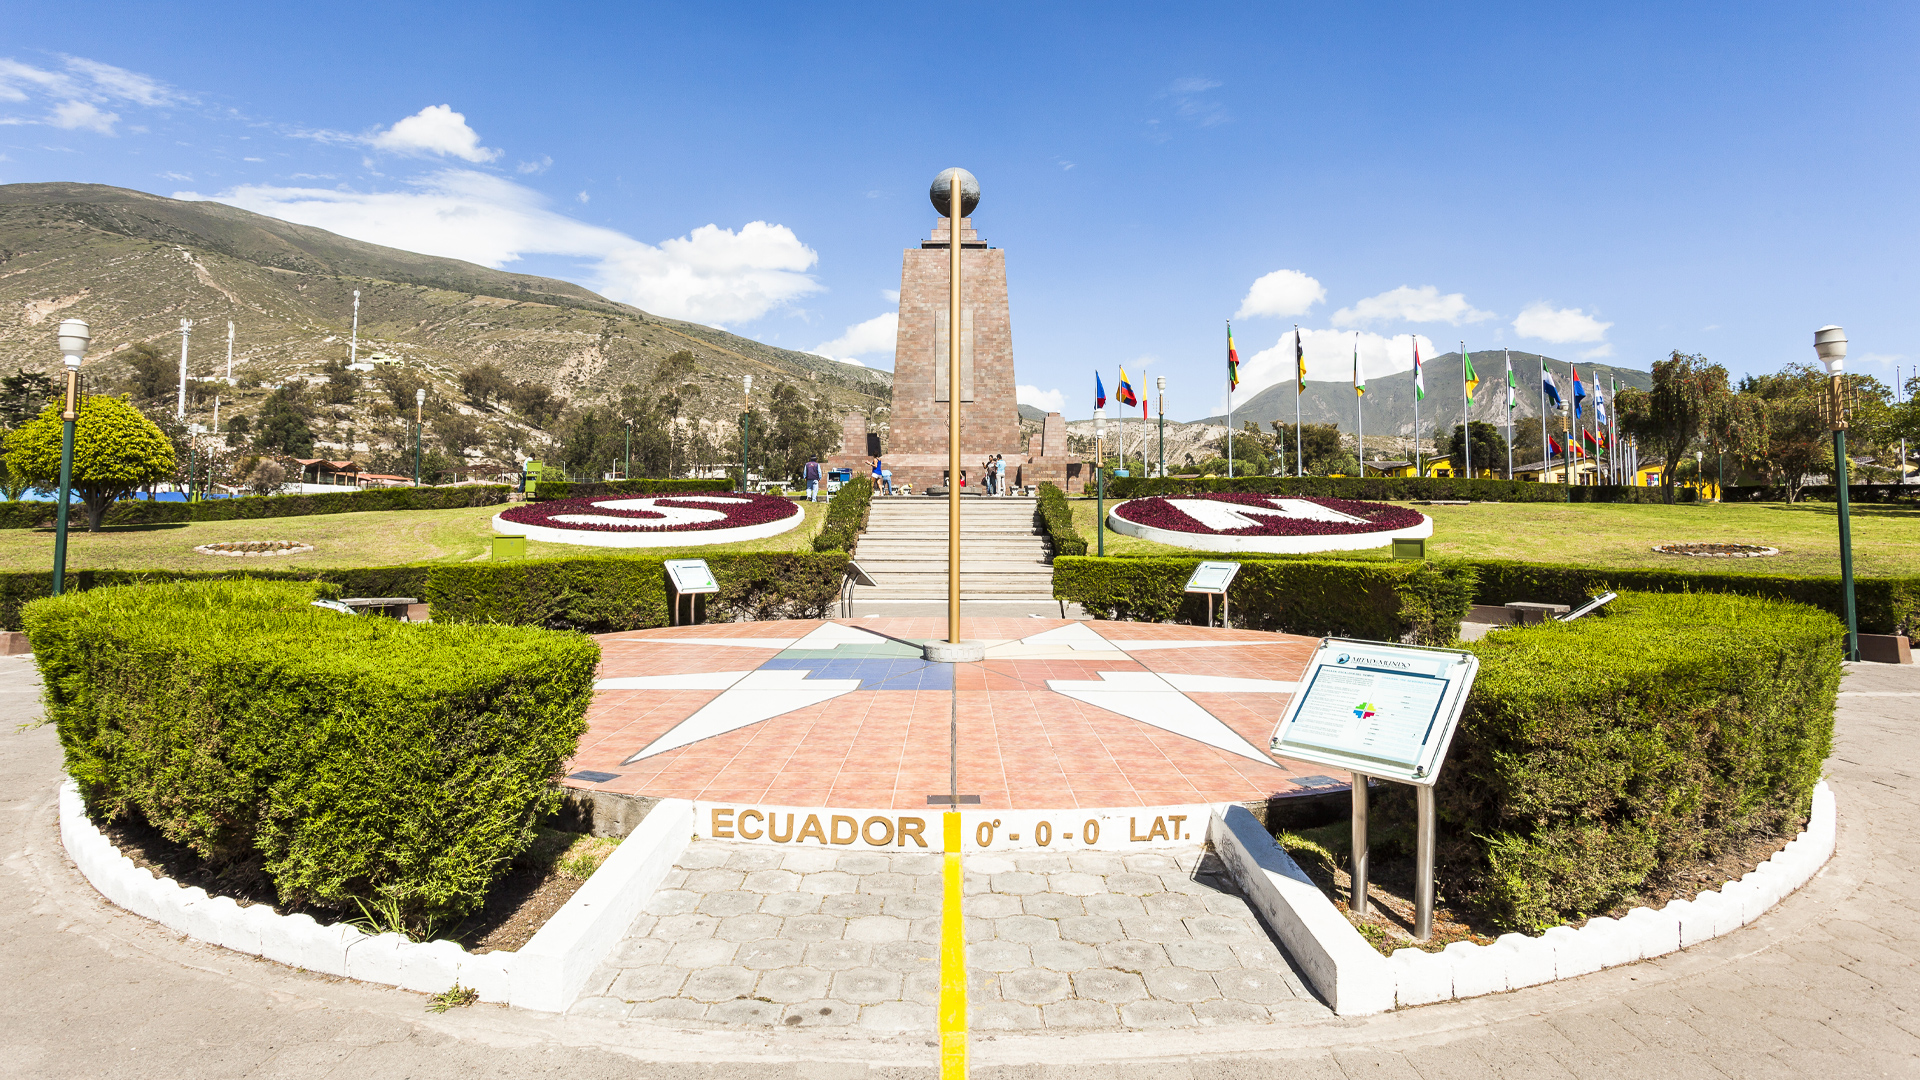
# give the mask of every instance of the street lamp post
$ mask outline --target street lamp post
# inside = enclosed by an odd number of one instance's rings
[[[1816,353],[1827,369],[1829,378],[1828,402],[1834,442],[1835,470],[1844,616],[1847,632],[1845,660],[1858,660],[1858,635],[1850,533],[1850,515],[1846,447],[1846,419],[1843,371],[1848,342],[1842,327],[1831,324],[1818,329],[1815,334]]]
[[[625,421],[626,439],[625,469],[622,479],[631,481],[631,439],[633,422],[630,418]]]
[[[58,340],[65,364],[65,401],[62,415],[63,429],[60,483],[57,494],[55,551],[51,594],[57,596],[63,594],[68,530],[70,494],[77,414],[78,373],[90,335],[89,323],[79,319],[68,319],[59,324]]]
[[[1094,411],[1094,422],[1096,445],[1095,461],[1096,473],[1097,507],[1096,515],[1097,555],[1104,557],[1104,466],[1102,446],[1105,422],[1105,411],[1103,407],[1097,407]]]
[[[743,378],[742,459],[741,491],[745,493],[749,491],[750,430],[751,408],[750,398],[752,379],[750,373]]]
[[[356,289],[353,293],[353,303],[352,326],[350,338],[350,364],[357,363],[357,328],[361,294],[360,290]]]
[[[423,422],[423,406],[427,391],[423,388],[418,388],[415,393],[416,403],[416,424],[415,439],[416,445],[414,477],[414,485],[417,489],[421,485],[421,466]]]
[[[1165,478],[1165,421],[1164,412],[1166,381],[1166,376],[1157,376],[1156,381],[1158,393],[1159,463],[1158,476]]]
[[[176,417],[184,419],[186,403],[186,384],[188,364],[188,351],[189,337],[193,322],[187,319],[181,319],[179,327],[181,339],[181,355],[179,369],[179,382]]]

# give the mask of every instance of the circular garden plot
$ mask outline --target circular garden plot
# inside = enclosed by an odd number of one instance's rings
[[[1423,538],[1433,535],[1433,520],[1419,512],[1386,504],[1331,498],[1293,498],[1246,494],[1211,494],[1137,499],[1117,504],[1109,514],[1109,525],[1119,533],[1170,545],[1209,551],[1298,553],[1383,547],[1396,538]]]
[[[659,496],[579,498],[531,503],[511,508],[493,517],[493,527],[497,532],[523,535],[538,541],[605,547],[676,547],[720,544],[775,536],[795,528],[805,519],[802,506],[790,500],[771,496],[725,492]]]

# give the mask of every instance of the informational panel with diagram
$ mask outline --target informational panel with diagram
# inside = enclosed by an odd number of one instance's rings
[[[1433,785],[1478,670],[1477,657],[1466,652],[1327,638],[1313,655],[1270,743],[1278,755],[1417,785]]]
[[[677,594],[689,594],[716,593],[719,587],[705,560],[666,560],[664,566]]]

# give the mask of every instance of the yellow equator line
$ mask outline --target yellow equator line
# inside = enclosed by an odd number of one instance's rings
[[[967,980],[965,966],[965,932],[962,910],[961,813],[948,812],[943,815],[944,847],[939,999],[937,1020],[940,1046],[940,1080],[965,1080],[967,1073]]]

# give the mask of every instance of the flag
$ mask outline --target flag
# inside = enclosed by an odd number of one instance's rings
[[[1103,384],[1097,372],[1096,373],[1096,408],[1104,408],[1107,399]]]
[[[1227,339],[1228,347],[1227,362],[1230,392],[1237,389],[1239,382],[1238,369],[1240,361],[1235,346],[1229,321],[1227,329]]]
[[[1414,389],[1417,401],[1424,400],[1425,395],[1422,364],[1419,356],[1417,338],[1413,345],[1414,373]]]
[[[1474,393],[1479,383],[1479,379],[1471,362],[1470,354],[1463,349],[1463,375],[1466,403],[1470,407],[1474,400]]]
[[[1556,438],[1549,436],[1548,441],[1549,452],[1551,456],[1558,456],[1562,454],[1563,448]]]
[[[1583,416],[1582,402],[1587,396],[1583,383],[1578,374],[1577,368],[1572,368],[1574,383],[1573,397],[1575,418]]]
[[[1607,421],[1606,405],[1607,401],[1606,396],[1596,380],[1593,396],[1595,416],[1600,423],[1604,425]]]
[[[1296,327],[1296,358],[1298,391],[1304,392],[1306,380],[1306,371],[1303,346],[1300,331]]]
[[[1517,406],[1517,385],[1512,371],[1510,355],[1508,355],[1506,361],[1506,381],[1508,392],[1508,406],[1510,414]]]
[[[1118,388],[1115,396],[1120,405],[1132,407],[1140,402],[1129,382],[1125,369],[1121,367]]]
[[[1355,346],[1353,358],[1353,377],[1356,396],[1363,396],[1366,391],[1365,383],[1360,367],[1358,357],[1358,335],[1356,334]]]
[[[1543,391],[1555,409],[1562,408],[1562,398],[1554,376],[1547,366],[1546,358],[1542,357],[1542,367]]]

